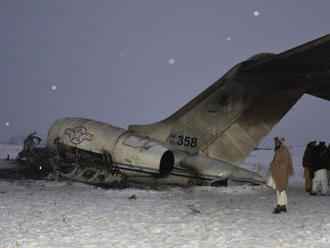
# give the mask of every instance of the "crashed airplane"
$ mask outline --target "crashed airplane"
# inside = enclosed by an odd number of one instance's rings
[[[279,54],[265,53],[256,55],[238,64],[212,85],[199,95],[165,120],[149,125],[130,125],[127,130],[96,121],[80,118],[67,118],[58,120],[50,127],[48,135],[48,162],[53,171],[62,178],[99,185],[112,185],[113,183],[130,182],[190,185],[220,185],[230,181],[260,184],[265,182],[264,178],[254,172],[238,167],[244,160],[299,99],[304,93],[330,100],[330,34],[318,39]]]

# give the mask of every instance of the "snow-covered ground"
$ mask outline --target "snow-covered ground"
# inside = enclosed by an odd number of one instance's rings
[[[330,247],[330,197],[310,196],[304,193],[301,166],[302,147],[291,149],[295,164],[296,174],[291,179],[288,192],[289,205],[287,214],[272,215],[271,211],[275,206],[276,193],[266,186],[202,187],[193,187],[187,188],[162,186],[157,189],[147,188],[105,189],[78,183],[40,180],[36,181],[22,180],[18,181],[0,180],[0,248],[19,247],[209,247],[325,247]],[[266,176],[269,162],[273,157],[273,151],[261,150],[252,153],[243,166],[257,171]]]

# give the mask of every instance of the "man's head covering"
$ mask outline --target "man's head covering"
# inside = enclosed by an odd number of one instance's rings
[[[280,142],[280,143],[284,143],[285,142],[285,138],[281,137],[275,137],[274,140]]]
[[[314,140],[312,141],[311,141],[307,144],[310,145],[315,146],[317,142],[318,141]]]

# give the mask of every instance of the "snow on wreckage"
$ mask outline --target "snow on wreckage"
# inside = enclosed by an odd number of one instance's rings
[[[50,128],[48,138],[48,158],[49,166],[57,175],[81,182],[104,185],[127,182],[191,185],[211,185],[225,183],[229,180],[239,182],[247,182],[260,185],[265,182],[264,178],[254,172],[238,167],[305,92],[330,101],[329,69],[330,34],[318,39],[279,54],[260,54],[238,64],[203,92],[165,120],[148,125],[130,125],[127,130],[96,121],[82,118],[67,118],[56,121]]]

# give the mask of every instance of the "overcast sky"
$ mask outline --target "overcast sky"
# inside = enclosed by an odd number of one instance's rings
[[[5,140],[12,136],[23,135],[35,130],[42,134],[46,134],[49,127],[56,119],[71,116],[87,117],[126,128],[130,124],[146,124],[161,120],[170,115],[222,76],[226,71],[239,62],[257,53],[264,52],[280,52],[329,33],[330,15],[330,1],[292,0],[283,1],[259,0],[230,0],[226,1],[210,0],[119,0],[115,1],[69,0],[0,0],[0,140]],[[270,141],[274,135],[286,135],[289,144],[304,145],[309,139],[322,138],[330,142],[330,102],[305,95],[300,102],[289,112],[263,143]]]

